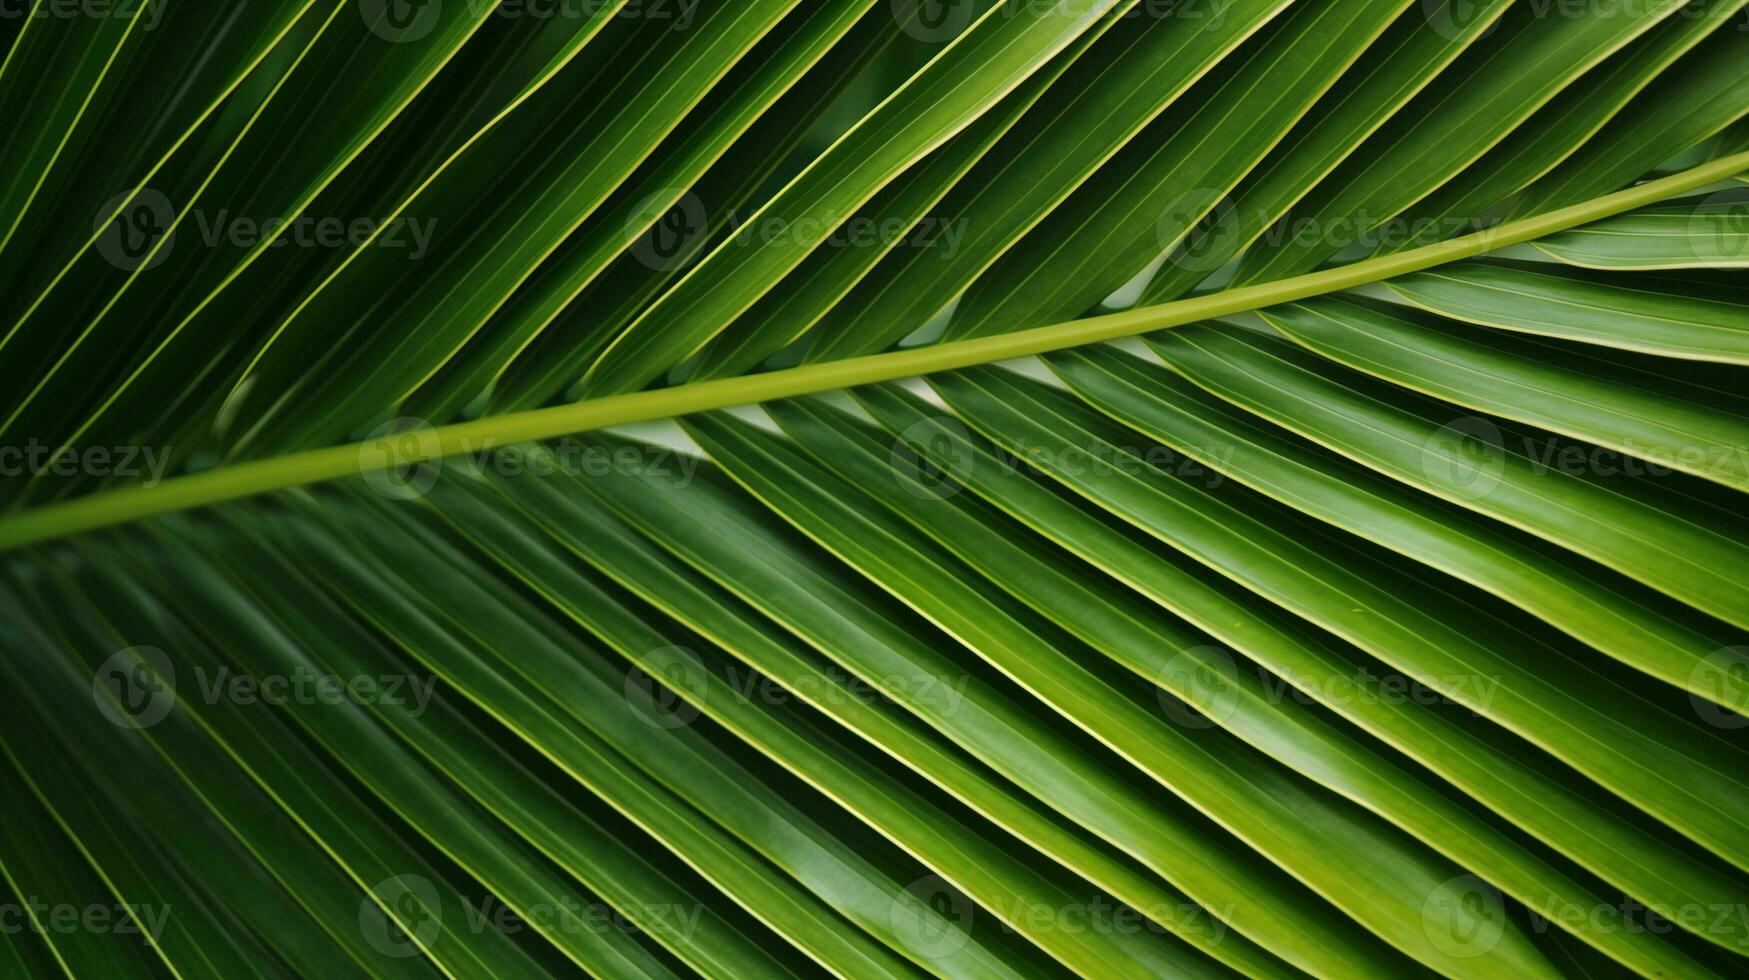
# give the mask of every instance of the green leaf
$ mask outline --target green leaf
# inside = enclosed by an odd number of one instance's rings
[[[1312,234],[1285,236],[1249,253],[1236,276],[1238,283],[1265,281],[1309,270],[1416,202],[1484,154],[1548,102],[1619,49],[1685,7],[1687,0],[1604,0],[1594,16],[1573,17],[1528,5],[1511,7],[1488,42],[1471,48],[1295,205],[1279,224],[1310,227]]]
[[[0,973],[36,976],[709,977],[1736,977],[1749,961],[1749,523],[1742,175],[1749,167],[1742,0],[1193,2],[961,0],[174,3],[32,1],[0,19],[0,102],[11,124],[0,176],[0,792]]]
[[[1749,209],[1741,199],[1725,198],[1639,211],[1539,240],[1535,248],[1564,263],[1591,269],[1632,271],[1693,268],[1742,268],[1749,265]]]
[[[932,384],[962,418],[1011,452],[1028,452],[1048,474],[1219,573],[1344,639],[1477,713],[1500,723],[1722,856],[1740,849],[1743,830],[1731,814],[1695,800],[1680,812],[1670,804],[1677,793],[1704,793],[1708,800],[1749,789],[1713,778],[1700,791],[1698,769],[1717,774],[1733,771],[1732,763],[1703,763],[1698,760],[1741,751],[1678,715],[1601,676],[1583,686],[1584,697],[1556,685],[1526,662],[1579,669],[1571,655],[1504,618],[1478,626],[1458,595],[1426,596],[1416,605],[1381,584],[1381,578],[1338,560],[1365,554],[1351,545],[1346,553],[1327,542],[1316,548],[1279,528],[1282,516],[1247,512],[1147,466],[1133,474],[1072,468],[1076,446],[1123,444],[1102,417],[1050,389],[986,369],[935,378]],[[1667,743],[1656,764],[1634,761],[1641,740]],[[1698,768],[1694,778],[1679,777],[1668,762],[1687,759]],[[1624,732],[1612,719],[1631,716],[1640,719],[1637,732]]]
[[[1597,274],[1553,265],[1492,260],[1454,265],[1393,280],[1387,288],[1420,307],[1444,316],[1484,326],[1662,356],[1741,364],[1749,358],[1749,308],[1743,304],[1743,284],[1728,278],[1692,274],[1677,276],[1637,276],[1629,283],[1617,275]]]
[[[1454,229],[1483,218],[1488,209],[1506,204],[1512,195],[1543,176],[1581,148],[1607,124],[1617,132],[1634,124],[1645,130],[1657,129],[1659,137],[1636,152],[1661,161],[1697,142],[1689,132],[1666,127],[1664,106],[1636,97],[1654,82],[1680,86],[1692,102],[1708,80],[1721,85],[1729,76],[1722,74],[1664,82],[1662,72],[1685,75],[1690,67],[1716,56],[1707,48],[1689,57],[1691,50],[1711,36],[1726,38],[1735,32],[1723,28],[1744,9],[1743,0],[1691,0],[1686,8],[1635,40],[1617,57],[1546,105],[1475,164],[1396,219],[1396,224],[1412,231],[1380,247],[1393,251],[1445,237]],[[1516,214],[1546,209],[1571,199],[1546,198],[1517,202]]]
[[[730,240],[720,245],[619,336],[584,377],[583,390],[591,396],[637,389],[698,349],[772,287],[777,278],[795,268],[818,243],[891,180],[965,128],[1119,5],[1119,0],[1065,0],[1046,9],[1024,4],[1013,15],[1000,3],[897,92],[891,95],[747,220],[751,223],[770,222],[783,232],[743,249]]]
[[[915,331],[1040,222],[1044,221],[1082,186],[1139,155],[1175,123],[1170,110],[1251,37],[1282,16],[1284,3],[1239,0],[1205,5],[1185,5],[1176,14],[1121,23],[1053,86],[1023,125],[994,147],[942,204],[942,212],[957,219],[961,237],[951,248],[897,250],[885,258],[819,325],[806,353],[808,361],[822,361],[877,351]]]
[[[1089,310],[1135,275],[1152,258],[1175,247],[1243,175],[1247,174],[1386,29],[1405,4],[1335,1],[1298,7],[1270,23],[1185,96],[1196,106],[1187,119],[1170,116],[1160,120],[979,277],[962,298],[945,332],[948,339],[975,336],[1057,321]]]
[[[1680,363],[1665,367],[1655,362],[1503,332],[1479,331],[1403,308],[1334,297],[1271,309],[1261,314],[1271,325],[1319,354],[1385,380],[1463,406],[1576,438],[1646,461],[1655,473],[1667,468],[1695,474],[1744,491],[1749,489],[1749,400],[1729,389],[1730,375]]]
[[[1256,676],[1277,711],[1289,705],[1282,685],[1293,685],[1302,704],[1321,703],[1540,839],[1654,906],[1674,911],[1702,895],[1737,889],[1700,862],[1645,833],[1616,807],[1603,805],[1557,774],[1537,771],[1450,717],[1424,712],[1389,694],[1391,679],[1377,677],[1365,655],[1276,609],[1259,596],[1206,575],[1190,558],[1153,548],[1021,474],[953,420],[921,402],[887,391],[870,391],[858,398],[918,454],[991,503],[1263,668]],[[1406,808],[1373,785],[1379,764],[1345,772],[1307,747],[1275,737],[1260,743],[1254,727],[1246,738],[1322,783],[1411,827],[1426,819],[1452,819],[1413,812],[1438,802],[1417,792]],[[1243,724],[1248,720],[1238,691],[1254,686],[1241,662],[1201,649],[1192,660],[1213,669],[1191,673],[1190,681],[1214,684],[1213,691],[1191,701],[1214,707],[1213,717]],[[1220,439],[1207,469],[1184,456],[1168,461],[1182,479],[1208,486],[1230,472],[1255,484],[1245,443]],[[1093,399],[1095,389],[1109,396],[1118,390],[1103,379],[1087,384],[1080,353],[1052,361],[1100,409],[1144,431],[1143,415],[1116,411],[1112,399]],[[1111,470],[1141,472],[1157,447],[1137,447],[1097,456],[1098,444],[1078,444],[1071,452],[1083,460],[1102,459]],[[1424,840],[1438,849],[1454,846],[1460,835],[1452,827]],[[1530,904],[1547,905],[1526,897],[1508,871],[1492,877]],[[1101,369],[1130,364],[1097,356]],[[1182,414],[1172,419],[1174,431],[1186,431]],[[1209,452],[1211,444],[1199,440],[1190,452]],[[1656,851],[1657,861],[1636,858]]]

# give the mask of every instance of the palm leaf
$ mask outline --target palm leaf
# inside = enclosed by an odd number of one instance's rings
[[[1745,173],[1744,0],[1603,1],[1578,11],[1525,2],[840,0],[539,4],[394,0],[69,6],[34,0],[0,46],[0,99],[13,126],[0,177],[0,665],[9,709],[0,720],[0,959],[9,976],[288,976],[1739,976],[1749,964],[1749,567]]]

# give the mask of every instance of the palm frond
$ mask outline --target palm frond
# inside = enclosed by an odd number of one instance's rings
[[[0,719],[0,969],[21,976],[1177,977],[1733,977],[1749,965],[1749,414],[1746,0],[1300,0],[405,1],[31,3],[0,43],[0,100],[12,125],[0,179],[0,661],[8,709]]]

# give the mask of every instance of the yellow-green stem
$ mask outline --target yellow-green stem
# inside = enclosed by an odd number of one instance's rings
[[[1125,337],[1261,308],[1395,277],[1532,240],[1633,209],[1737,175],[1749,167],[1748,151],[1563,209],[1425,247],[1286,279],[1148,307],[1004,334],[651,391],[618,395],[436,427],[415,440],[381,439],[301,452],[170,479],[156,485],[116,490],[0,516],[0,551],[155,515],[434,458],[627,423],[669,417],[944,371]]]

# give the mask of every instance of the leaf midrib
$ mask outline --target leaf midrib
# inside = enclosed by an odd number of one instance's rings
[[[660,419],[956,369],[1127,337],[1317,296],[1420,271],[1527,242],[1646,205],[1732,177],[1749,168],[1749,152],[1742,152],[1582,203],[1432,245],[1302,275],[1168,303],[1002,334],[662,389],[609,396],[434,427],[421,433],[411,449],[394,436],[309,450],[169,479],[155,485],[130,487],[0,515],[0,551],[155,515],[427,460],[628,423]]]

